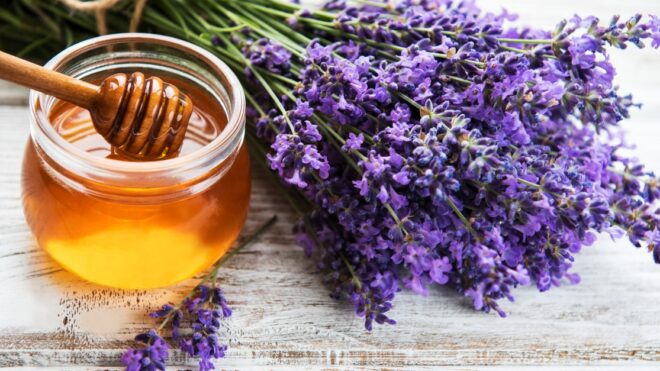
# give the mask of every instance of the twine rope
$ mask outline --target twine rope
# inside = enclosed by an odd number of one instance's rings
[[[85,12],[94,13],[97,21],[97,27],[99,35],[104,35],[108,33],[106,18],[106,12],[122,0],[94,0],[90,1],[74,0],[60,0],[63,4],[73,10]],[[136,32],[140,23],[143,11],[146,4],[147,0],[135,0],[135,5],[129,26],[129,32]]]

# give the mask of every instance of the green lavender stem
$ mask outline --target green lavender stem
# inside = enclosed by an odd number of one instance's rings
[[[278,217],[275,215],[270,218],[252,234],[246,238],[236,247],[219,259],[207,273],[203,276],[201,280],[174,308],[168,315],[163,318],[163,320],[157,329],[158,333],[170,322],[173,317],[175,312],[181,309],[186,300],[190,298],[200,286],[210,281],[217,282],[218,274],[221,267],[231,258],[244,248],[255,241],[265,232],[277,222]]]

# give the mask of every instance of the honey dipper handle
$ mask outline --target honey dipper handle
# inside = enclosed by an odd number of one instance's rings
[[[0,51],[0,79],[10,81],[56,97],[84,108],[88,109],[93,105],[94,99],[98,91],[98,87],[94,85],[61,73],[56,72],[33,63]]]

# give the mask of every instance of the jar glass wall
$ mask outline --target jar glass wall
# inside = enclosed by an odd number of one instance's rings
[[[63,267],[84,279],[104,285],[123,288],[147,288],[165,286],[189,277],[207,268],[225,253],[240,232],[246,217],[250,191],[250,163],[244,144],[245,103],[242,89],[236,77],[225,64],[203,49],[177,39],[147,34],[119,34],[96,38],[70,47],[51,60],[46,67],[86,80],[96,82],[113,73],[138,71],[159,77],[177,86],[192,98],[198,113],[199,125],[188,130],[186,141],[179,157],[158,161],[138,162],[119,160],[95,143],[95,133],[81,123],[86,117],[68,120],[70,114],[57,99],[33,91],[30,95],[31,137],[26,148],[22,173],[23,206],[26,219],[40,246]]]

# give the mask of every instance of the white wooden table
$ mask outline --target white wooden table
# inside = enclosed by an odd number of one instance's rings
[[[628,367],[644,370],[660,370],[660,266],[654,265],[650,255],[623,241],[614,243],[605,238],[579,255],[575,271],[582,273],[582,284],[539,293],[530,287],[516,290],[517,303],[504,303],[509,319],[472,311],[468,301],[445,289],[435,289],[427,299],[407,292],[399,293],[392,315],[399,323],[395,326],[377,326],[371,334],[363,331],[362,320],[355,317],[347,304],[330,300],[312,263],[304,258],[290,232],[293,215],[260,173],[255,176],[251,211],[245,232],[253,230],[274,213],[280,214],[280,222],[255,244],[238,254],[222,270],[222,282],[235,314],[228,322],[223,337],[230,343],[229,357],[219,362],[220,367],[235,369],[382,368],[393,369],[433,369],[442,364],[458,370],[617,369]],[[171,288],[149,291],[125,291],[108,289],[82,282],[53,263],[35,244],[22,216],[19,181],[21,159],[28,134],[26,90],[4,84],[0,85],[0,367],[104,368],[119,366],[118,357],[136,333],[152,324],[145,314],[167,300],[177,300],[196,282],[192,280]],[[638,144],[637,155],[653,169],[660,172],[660,73],[660,51],[632,51],[614,54],[613,60],[619,71],[618,81],[624,91],[630,91],[646,106],[625,123],[631,142]],[[605,18],[616,12],[628,17],[632,11],[660,14],[660,4],[657,0],[619,1],[526,0],[482,1],[491,10],[504,6],[521,13],[521,22],[546,27],[574,13],[596,14]],[[196,365],[175,353],[173,363],[184,368]]]

